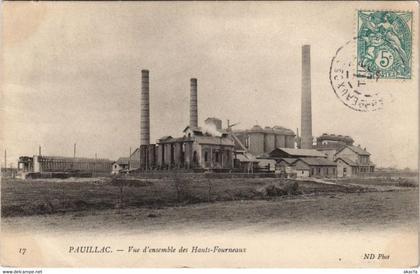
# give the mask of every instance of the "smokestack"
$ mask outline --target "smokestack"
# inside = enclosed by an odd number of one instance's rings
[[[198,116],[197,97],[197,80],[196,78],[192,78],[190,81],[190,127],[198,127]]]
[[[38,155],[41,156],[41,146],[39,146],[39,151]]]
[[[311,76],[310,53],[310,45],[303,45],[302,50],[302,73],[301,112],[301,149],[313,149],[312,125],[311,102]]]
[[[77,146],[75,142],[74,145],[74,156],[72,157],[76,158],[76,146]]]
[[[149,145],[150,143],[150,122],[149,99],[149,71],[147,70],[142,70],[141,73],[142,73],[141,88],[140,105],[141,109],[140,126],[140,146],[145,145]]]

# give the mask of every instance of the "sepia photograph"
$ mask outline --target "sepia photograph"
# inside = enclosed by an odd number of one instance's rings
[[[419,190],[418,165],[419,85],[418,1],[369,1],[191,2],[82,2],[6,2],[1,3],[0,139],[1,161],[1,210],[0,259],[2,267],[202,268],[418,268]]]

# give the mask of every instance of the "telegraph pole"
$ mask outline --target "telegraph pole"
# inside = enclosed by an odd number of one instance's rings
[[[72,170],[74,170],[75,164],[76,158],[75,160],[76,156],[76,143],[74,143],[74,150],[73,157],[72,166]]]
[[[97,154],[95,151],[95,156],[94,169],[93,174],[94,172],[94,178],[96,175],[96,168],[97,158]]]

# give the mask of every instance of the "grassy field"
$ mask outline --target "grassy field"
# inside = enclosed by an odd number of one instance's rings
[[[234,178],[220,179],[200,177],[194,178],[179,177],[175,176],[156,179],[150,179],[130,177],[114,178],[100,178],[19,180],[3,179],[1,185],[1,208],[3,217],[21,216],[69,212],[87,210],[118,209],[132,207],[158,208],[164,206],[194,204],[204,202],[247,200],[266,200],[278,196],[291,196],[328,193],[355,193],[375,191],[377,188],[355,184],[327,184],[308,181],[297,181],[275,178]]]
[[[77,211],[54,214],[50,214],[2,218],[2,231],[10,231],[27,234],[44,233],[60,235],[72,232],[118,235],[135,235],[159,232],[183,234],[196,231],[235,231],[255,233],[266,232],[293,231],[299,230],[304,231],[358,231],[365,230],[384,231],[388,229],[396,229],[400,231],[416,231],[418,226],[418,189],[410,188],[398,191],[351,193],[328,193],[274,197],[270,199],[207,202],[166,207],[128,207],[120,209],[90,210]]]

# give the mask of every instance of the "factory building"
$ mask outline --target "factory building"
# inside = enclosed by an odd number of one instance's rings
[[[234,164],[234,141],[225,133],[218,136],[214,136],[210,133],[200,128],[192,128],[188,126],[184,131],[182,137],[175,138],[171,136],[164,136],[158,139],[156,145],[149,145],[149,157],[148,170],[155,170],[180,169],[210,169],[214,170],[219,169],[232,169]],[[132,153],[130,160],[130,169],[136,169],[140,167],[138,159],[140,158],[140,150],[138,149]]]
[[[300,158],[293,163],[293,169],[297,171],[297,176],[300,177],[336,177],[337,173],[337,164],[325,158],[316,158],[309,157],[305,158]]]
[[[139,169],[145,171],[149,170],[170,169],[184,169],[229,170],[233,168],[234,158],[234,143],[231,137],[227,133],[222,130],[222,124],[220,119],[214,118],[208,118],[205,122],[204,127],[198,127],[198,82],[196,78],[190,79],[190,118],[189,125],[185,128],[181,137],[164,136],[158,139],[156,144],[150,144],[150,117],[149,94],[149,71],[142,69],[141,92],[141,110],[140,129],[141,133],[140,144],[140,148],[131,155],[131,159],[135,158],[139,159]],[[138,165],[134,161],[133,165]]]
[[[224,169],[229,170],[233,168],[233,160],[234,144],[232,139],[225,133],[218,136],[214,136],[210,133],[200,128],[193,128],[189,126],[184,131],[184,136],[178,138],[174,138],[170,136],[163,137],[158,140],[157,149],[157,167],[165,169],[177,168],[196,169],[209,169],[214,170],[219,169]]]
[[[295,134],[292,130],[278,126],[261,128],[263,127],[256,125],[250,129],[246,130],[234,130],[233,134],[237,137],[247,150],[250,153],[255,156],[259,156],[270,153],[272,151],[276,148],[295,148]]]

